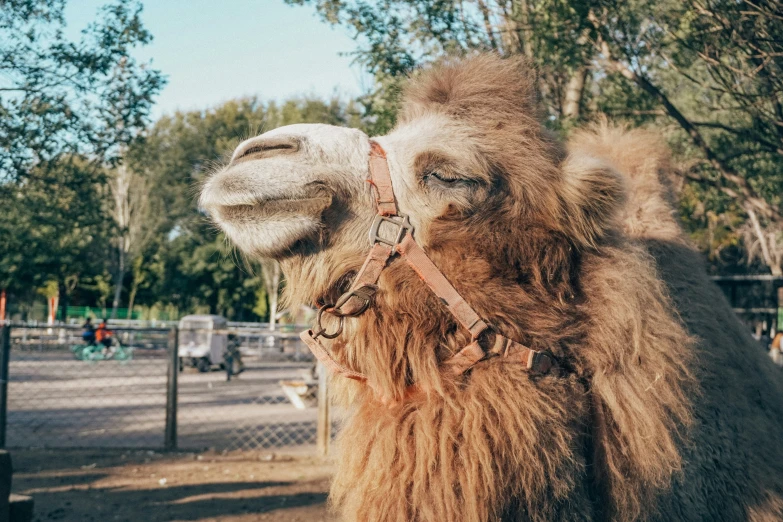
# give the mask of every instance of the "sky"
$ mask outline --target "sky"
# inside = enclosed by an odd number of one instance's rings
[[[357,66],[351,64],[353,57],[344,55],[356,49],[356,45],[345,28],[334,28],[320,20],[311,6],[288,6],[281,0],[144,0],[143,22],[154,37],[153,42],[134,54],[138,59],[145,62],[151,59],[153,66],[167,75],[168,83],[158,98],[152,114],[154,118],[180,110],[207,109],[233,98],[255,95],[264,100],[282,100],[293,96],[310,95],[329,97],[335,94],[346,97],[359,95],[371,85],[371,79]],[[84,27],[96,19],[98,8],[108,0],[71,0],[66,7],[67,34],[75,39]]]

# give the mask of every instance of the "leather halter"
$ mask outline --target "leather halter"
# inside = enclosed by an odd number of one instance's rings
[[[444,302],[454,317],[471,334],[471,342],[454,355],[442,363],[444,371],[455,377],[464,373],[480,361],[493,356],[501,356],[506,361],[520,364],[524,369],[538,373],[545,374],[557,365],[552,353],[533,350],[498,333],[494,333],[494,341],[486,351],[480,342],[480,337],[494,332],[477,313],[461,296],[413,238],[414,227],[410,224],[409,216],[399,213],[395,199],[386,154],[380,144],[371,140],[368,180],[374,188],[377,213],[370,228],[370,240],[372,247],[365,261],[348,290],[335,303],[322,305],[318,312],[316,329],[303,332],[300,336],[318,360],[334,374],[372,385],[365,375],[350,369],[336,361],[318,338],[334,339],[341,334],[345,317],[356,317],[368,309],[378,288],[377,283],[390,258],[399,254],[436,295]],[[339,318],[339,326],[335,332],[329,333],[321,324],[324,312]],[[397,227],[396,237],[392,241],[379,236],[379,229],[384,222]]]

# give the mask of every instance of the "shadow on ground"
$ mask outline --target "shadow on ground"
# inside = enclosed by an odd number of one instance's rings
[[[13,488],[15,492],[33,495],[36,505],[35,520],[122,521],[201,521],[210,520],[243,521],[257,520],[280,521],[308,521],[331,520],[325,508],[331,467],[319,459],[278,457],[272,454],[234,453],[230,455],[139,452],[94,452],[90,451],[16,450],[13,454],[16,471]]]

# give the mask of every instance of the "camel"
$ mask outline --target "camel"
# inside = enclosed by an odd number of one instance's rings
[[[389,134],[371,139],[359,130],[315,124],[284,126],[240,143],[228,164],[205,181],[199,204],[247,256],[279,259],[287,279],[286,298],[291,305],[314,304],[321,307],[319,326],[304,337],[335,373],[331,380],[334,397],[350,414],[338,437],[339,455],[329,501],[344,520],[486,521],[783,520],[783,380],[734,315],[675,220],[668,180],[673,171],[667,148],[650,132],[600,125],[578,132],[565,145],[542,126],[533,70],[522,60],[488,54],[448,60],[417,73],[406,86],[396,127]],[[467,324],[454,305],[400,246],[412,241],[482,325],[478,330]],[[363,267],[369,253],[385,243],[387,248],[371,278]],[[508,345],[522,351],[524,359],[509,357]],[[378,226],[372,244],[366,239],[371,223]],[[353,300],[350,313],[335,304]],[[467,346],[480,354],[464,361]]]

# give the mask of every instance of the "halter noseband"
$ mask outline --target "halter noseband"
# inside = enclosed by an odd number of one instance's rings
[[[368,180],[374,188],[377,213],[370,228],[371,250],[348,290],[333,304],[325,304],[319,308],[316,329],[303,332],[300,336],[318,360],[327,368],[335,374],[361,382],[368,383],[367,377],[337,362],[318,338],[334,339],[342,333],[345,318],[358,316],[368,309],[378,288],[377,283],[390,258],[399,254],[436,295],[445,303],[454,317],[471,335],[471,342],[443,363],[444,371],[456,377],[464,373],[480,361],[491,356],[502,356],[506,362],[519,363],[524,369],[543,374],[547,373],[557,365],[552,353],[533,350],[496,332],[492,346],[485,350],[478,341],[481,335],[492,331],[476,312],[460,295],[417,243],[413,237],[414,228],[411,224],[408,216],[399,212],[395,200],[386,154],[380,144],[371,140]],[[336,331],[329,333],[322,325],[323,313],[328,313],[340,319]],[[379,236],[379,229],[384,222],[398,227],[393,241]]]

